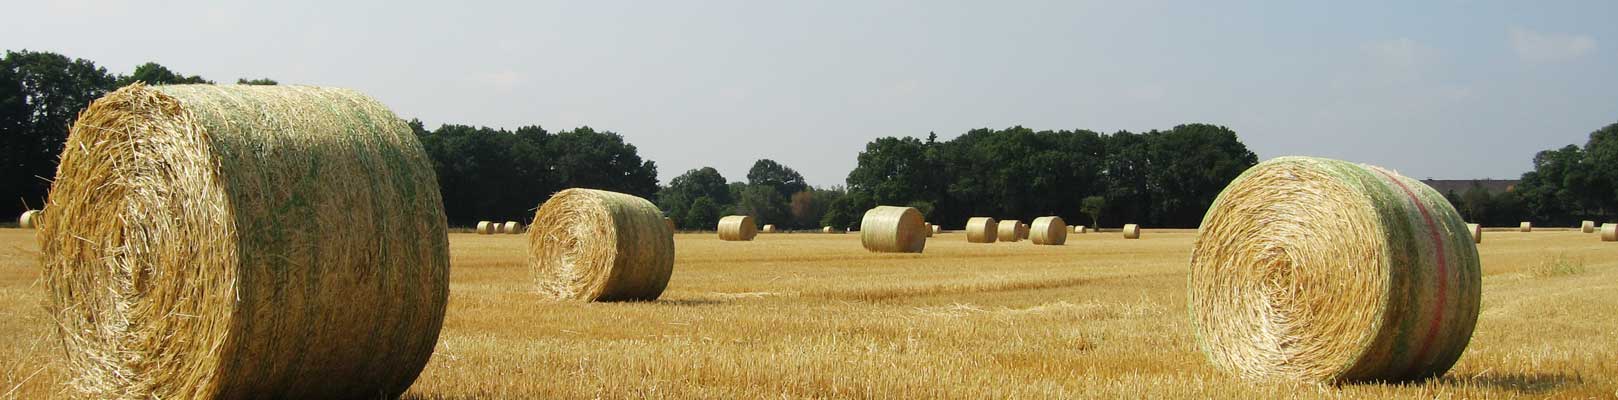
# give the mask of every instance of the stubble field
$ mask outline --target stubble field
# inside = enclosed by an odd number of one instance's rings
[[[1209,368],[1196,346],[1186,318],[1186,267],[1193,231],[1148,231],[1138,240],[1125,240],[1115,233],[1071,235],[1067,246],[1035,246],[1027,243],[968,244],[960,232],[935,236],[922,255],[872,254],[861,249],[857,234],[763,234],[752,242],[722,242],[712,233],[677,234],[675,271],[667,292],[657,302],[608,304],[554,303],[534,295],[522,237],[451,234],[451,296],[445,325],[432,360],[405,397],[420,399],[567,398],[1232,398],[1293,397],[1614,398],[1618,390],[1618,246],[1578,232],[1488,232],[1480,248],[1484,269],[1483,308],[1476,335],[1457,366],[1442,378],[1404,385],[1366,384],[1342,386],[1241,382]],[[58,343],[45,307],[33,231],[0,228],[0,398],[48,398],[72,396]]]

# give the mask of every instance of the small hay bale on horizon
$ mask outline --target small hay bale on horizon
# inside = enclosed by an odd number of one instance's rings
[[[1002,220],[998,223],[996,235],[999,242],[1016,242],[1022,240],[1021,228],[1021,223],[1016,220]]]
[[[480,221],[476,226],[475,230],[477,234],[482,235],[489,235],[494,234],[497,229],[496,224],[491,221]]]
[[[1600,236],[1602,241],[1607,242],[1618,241],[1618,223],[1603,223],[1600,229]]]
[[[529,264],[535,272],[540,293],[556,300],[609,301],[648,301],[657,299],[666,288],[672,272],[675,252],[673,234],[655,205],[641,197],[609,191],[573,188],[558,192],[537,209],[528,234]]]
[[[1483,231],[1481,225],[1473,223],[1468,223],[1467,228],[1470,234],[1474,244],[1480,244],[1483,240]]]
[[[1124,239],[1139,239],[1141,235],[1141,230],[1138,224],[1125,224],[1122,229]]]
[[[503,234],[519,234],[523,233],[524,224],[516,221],[508,221],[499,225],[500,227],[499,232]]]
[[[1378,167],[1313,157],[1282,157],[1258,164],[1237,177],[1218,195],[1205,216],[1192,249],[1188,299],[1193,336],[1211,365],[1252,381],[1284,380],[1334,384],[1361,382],[1407,382],[1441,376],[1461,357],[1470,340],[1480,312],[1482,276],[1476,244],[1464,235],[1465,223],[1444,196],[1421,182]]]
[[[1532,232],[1532,223],[1525,221],[1520,223],[1519,228],[1519,232]]]
[[[970,217],[965,227],[966,235],[968,243],[992,243],[996,242],[998,225],[997,221],[991,217]]]
[[[822,229],[822,233],[828,233],[826,234],[835,233],[842,233],[842,231],[837,230],[830,226],[824,226]]]
[[[1596,232],[1597,227],[1595,222],[1590,220],[1583,220],[1580,227],[1582,233],[1592,233]]]
[[[27,210],[21,214],[18,220],[18,227],[21,229],[35,229],[41,221],[42,213],[40,210]]]
[[[943,233],[940,225],[932,225],[928,228],[930,228],[931,233],[929,236],[935,235]]]
[[[1031,226],[1030,240],[1036,245],[1064,245],[1067,238],[1068,230],[1065,222],[1058,216],[1037,217],[1033,222]]]
[[[861,221],[861,240],[864,248],[872,252],[909,253],[921,253],[924,249],[929,230],[925,226],[920,212],[913,207],[879,206],[866,211]]]
[[[762,228],[762,233],[776,233],[777,229],[775,225],[773,224],[765,224]]]
[[[758,232],[753,217],[746,215],[732,215],[721,218],[718,224],[717,231],[721,239],[725,241],[751,241],[757,236]]]
[[[431,357],[443,323],[449,290],[448,228],[433,163],[407,124],[383,104],[354,90],[302,86],[190,85],[146,86],[137,82],[92,101],[70,129],[49,196],[50,219],[74,223],[42,223],[38,237],[49,306],[64,350],[60,366],[72,377],[62,393],[93,398],[396,398],[412,385]]]
[[[1087,230],[1086,226],[1082,225],[1075,225],[1073,228],[1073,233],[1080,234],[1086,234]]]

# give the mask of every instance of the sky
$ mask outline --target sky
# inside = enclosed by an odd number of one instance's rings
[[[1286,155],[1317,155],[1384,166],[1421,179],[1518,178],[1538,151],[1585,142],[1589,133],[1618,119],[1618,2],[1368,1],[1364,2],[946,1],[578,1],[272,1],[10,1],[0,32],[0,48],[59,52],[125,74],[147,61],[221,82],[266,76],[279,82],[355,88],[386,103],[403,118],[419,118],[432,128],[444,122],[510,128],[536,124],[555,132],[585,125],[620,133],[658,167],[662,183],[692,168],[715,166],[728,180],[741,181],[755,159],[771,158],[801,172],[813,186],[841,185],[867,142],[879,137],[937,135],[947,140],[975,128],[1089,129],[1100,132],[1162,130],[1186,122],[1229,126],[1261,160]]]

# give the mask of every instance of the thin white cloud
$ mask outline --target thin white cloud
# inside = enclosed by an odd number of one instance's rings
[[[1364,49],[1375,62],[1385,67],[1400,70],[1416,70],[1431,64],[1437,57],[1436,51],[1410,38],[1398,38],[1365,44]]]
[[[1591,36],[1560,33],[1545,33],[1518,27],[1511,27],[1508,31],[1508,45],[1523,60],[1533,62],[1556,62],[1574,59],[1586,55],[1595,49],[1596,43]]]

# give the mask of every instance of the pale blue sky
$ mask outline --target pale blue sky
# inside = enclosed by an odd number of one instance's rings
[[[336,1],[194,2],[74,0],[8,2],[6,24],[0,24],[0,48],[54,51],[92,60],[120,74],[147,60],[223,82],[246,76],[359,89],[380,99],[405,118],[506,127],[537,123],[554,131],[584,124],[621,133],[658,164],[663,182],[689,169],[707,165],[738,181],[756,158],[771,158],[797,169],[814,185],[841,185],[865,142],[880,136],[924,136],[932,130],[949,139],[971,128],[1022,125],[1036,129],[1149,130],[1195,121],[1229,126],[1261,157],[1318,155],[1383,165],[1420,178],[1516,178],[1539,150],[1584,142],[1587,133],[1618,119],[1618,2],[1056,2],[831,1],[821,2],[340,2]]]

